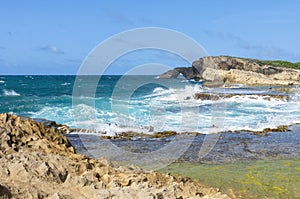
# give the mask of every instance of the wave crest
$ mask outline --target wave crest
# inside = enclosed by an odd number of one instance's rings
[[[3,92],[4,96],[19,96],[21,95],[14,90],[11,90],[3,89]]]

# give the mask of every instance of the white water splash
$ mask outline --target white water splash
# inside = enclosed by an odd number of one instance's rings
[[[3,95],[6,96],[19,96],[21,95],[14,90],[11,90],[3,89]]]

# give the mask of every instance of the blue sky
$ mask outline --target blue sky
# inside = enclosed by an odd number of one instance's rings
[[[156,0],[150,1],[88,1],[54,0],[48,1],[28,0],[24,1],[10,0],[1,0],[0,7],[0,74],[76,74],[81,63],[91,50],[98,44],[109,37],[120,32],[133,28],[148,27],[162,27],[176,30],[190,36],[205,48],[209,55],[226,55],[264,59],[282,59],[292,61],[300,61],[300,0],[254,0],[250,1],[234,0],[219,1],[215,0],[196,0],[182,1],[168,0],[160,1]],[[147,61],[163,62],[164,58],[152,53],[132,56],[123,59],[119,64],[123,64],[123,69],[114,68],[109,72],[116,75],[133,67],[131,59],[140,60],[136,63],[140,64]],[[181,64],[173,60],[170,65],[174,67]]]

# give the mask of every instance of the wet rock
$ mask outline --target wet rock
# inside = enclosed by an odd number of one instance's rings
[[[196,93],[195,95],[194,93],[194,98],[198,100],[210,100],[214,101],[226,98],[238,97],[239,96],[248,97],[252,99],[256,99],[261,98],[261,99],[271,101],[269,100],[275,99],[284,101],[288,101],[289,100],[289,96],[288,95],[266,94],[241,94],[235,93],[235,94],[211,93]]]
[[[153,172],[148,172],[135,167],[120,166],[118,163],[114,163],[105,159],[92,159],[83,155],[76,154],[73,147],[60,129],[51,127],[27,118],[21,118],[17,116],[9,114],[0,114],[0,138],[1,142],[0,159],[0,177],[1,181],[0,190],[0,198],[74,198],[153,198],[153,196],[157,196],[165,198],[203,198],[207,197],[224,198],[230,198],[226,195],[220,194],[217,189],[207,188],[196,182],[182,178]],[[197,195],[200,189],[203,195]]]

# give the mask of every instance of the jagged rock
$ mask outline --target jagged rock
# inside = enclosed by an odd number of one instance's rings
[[[201,78],[197,78],[197,71],[194,71],[196,70],[192,67],[185,68],[181,67],[175,68],[177,71],[185,77],[189,79],[197,79],[197,80]]]
[[[168,79],[173,78],[177,78],[180,73],[175,69],[171,70],[170,70],[160,75],[160,78],[164,79],[167,78]]]
[[[144,171],[136,167],[129,167],[121,166],[104,159],[92,159],[83,155],[77,154],[61,130],[34,121],[28,118],[23,118],[9,114],[0,114],[0,139],[1,143],[0,152],[0,198],[67,198],[65,199],[74,198],[229,198],[228,196],[220,193],[217,189],[207,188],[198,183],[187,178],[175,177],[170,175]]]
[[[238,58],[226,56],[207,56],[209,57],[204,57],[197,60],[192,63],[192,67],[182,68],[176,68],[166,72],[160,78],[169,78],[167,74],[173,78],[176,78],[180,74],[189,79],[199,80],[200,79],[210,82],[208,85],[213,85],[220,86],[223,82],[227,84],[234,84],[236,83],[248,85],[300,85],[300,70],[288,68],[280,67],[276,67],[269,65],[263,65],[255,60],[251,59]],[[211,82],[219,82],[216,84]]]
[[[195,99],[206,100],[210,100],[214,101],[226,98],[238,97],[239,96],[248,97],[253,99],[262,98],[262,99],[270,101],[272,99],[276,99],[284,101],[288,101],[289,97],[288,95],[284,95],[266,94],[237,94],[239,93],[231,94],[226,94],[218,93],[220,94],[214,93],[196,93],[194,96]]]
[[[53,149],[53,151],[61,150],[67,153],[76,151],[69,141],[63,134],[65,130],[61,130],[57,128],[45,127],[44,123],[40,123],[28,118],[23,119],[15,115],[6,114],[0,114],[0,126],[1,140],[2,146],[9,146],[4,149],[6,151],[12,150],[17,151],[25,147],[32,147],[36,149],[48,151]]]

